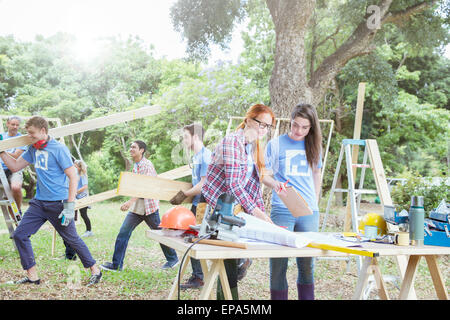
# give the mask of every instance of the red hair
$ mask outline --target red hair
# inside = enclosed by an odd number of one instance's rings
[[[276,118],[275,120],[275,115],[271,108],[265,105],[261,104],[256,104],[249,108],[245,116],[245,119],[241,122],[237,128],[237,130],[245,128],[246,120],[248,119],[252,119],[257,117],[262,114],[267,113],[272,117],[272,126],[275,126]],[[260,147],[260,143],[258,139],[256,141],[256,147],[254,151],[254,158],[260,174],[260,180],[262,180],[265,167],[264,162],[264,157],[262,148]]]

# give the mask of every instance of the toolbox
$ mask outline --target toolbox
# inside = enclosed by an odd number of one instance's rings
[[[424,245],[430,245],[450,247],[450,205],[445,202],[447,201],[442,200],[438,207],[431,211],[428,218],[424,220]]]

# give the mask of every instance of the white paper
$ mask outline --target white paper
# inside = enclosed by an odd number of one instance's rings
[[[331,234],[325,234],[318,232],[293,232],[255,217],[242,212],[236,215],[242,218],[247,222],[245,226],[235,229],[241,238],[245,238],[253,240],[262,241],[292,247],[301,248],[306,246],[312,242],[321,244],[325,244],[344,247],[351,247],[356,245],[337,238]]]
[[[236,215],[246,220],[246,225],[236,229],[240,237],[273,243],[292,247],[301,248],[312,242],[303,236],[262,220],[253,216],[247,214],[242,212]]]
[[[346,247],[351,247],[360,246],[360,243],[350,243],[341,239],[337,238],[336,235],[332,234],[326,234],[318,232],[302,232],[301,234],[312,242],[322,244],[326,244],[335,246]]]

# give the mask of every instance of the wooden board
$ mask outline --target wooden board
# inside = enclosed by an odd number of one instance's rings
[[[117,189],[112,189],[114,190],[111,190],[100,193],[80,199],[76,200],[75,205],[75,210],[88,206],[94,203],[104,201],[118,196],[117,191]]]
[[[188,166],[190,165],[184,165],[186,166],[179,167],[165,172],[158,175],[158,177],[174,180],[184,177],[189,176],[192,174],[192,169]]]
[[[121,172],[117,190],[118,195],[155,199],[168,201],[181,190],[187,190],[192,188],[192,184],[186,182],[176,181],[164,178],[144,175],[127,172]],[[188,197],[183,203],[192,203],[192,197]]]
[[[84,121],[55,128],[49,130],[49,135],[54,138],[58,138],[83,132],[102,128],[116,124],[134,120],[157,114],[161,112],[161,108],[158,106],[149,106],[141,108],[106,116]],[[11,148],[24,146],[31,144],[31,139],[26,135],[8,139],[0,142],[0,152]]]
[[[393,206],[393,204],[387,182],[382,162],[380,155],[378,146],[377,141],[369,138],[366,142],[366,146],[368,149],[373,172],[377,188],[378,194],[380,198],[381,203],[384,207],[386,205]]]
[[[297,217],[301,216],[310,215],[313,213],[306,202],[295,190],[292,186],[288,186],[287,188],[286,186],[287,194],[288,195],[282,195],[278,194],[278,195],[294,217]]]
[[[119,196],[117,192],[117,188],[107,191],[77,200],[76,199],[75,210],[88,206],[92,204],[110,199]],[[171,170],[165,172],[159,175],[159,177],[170,179],[175,179],[183,177],[191,174],[191,170],[188,165],[181,167]]]

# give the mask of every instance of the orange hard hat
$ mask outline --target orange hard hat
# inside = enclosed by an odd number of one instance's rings
[[[182,206],[175,206],[167,211],[162,217],[159,227],[170,229],[189,230],[191,225],[196,225],[196,220],[195,216],[192,211]]]

